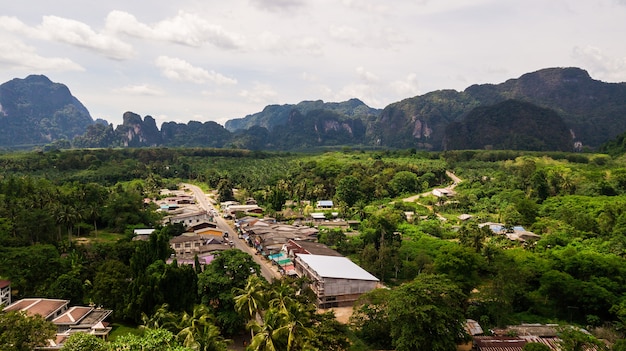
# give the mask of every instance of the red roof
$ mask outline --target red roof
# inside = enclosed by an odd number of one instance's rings
[[[6,288],[7,287],[11,285],[11,281],[5,280],[0,280],[0,289]]]

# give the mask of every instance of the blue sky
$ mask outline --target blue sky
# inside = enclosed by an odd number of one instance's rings
[[[126,111],[153,116],[159,125],[166,121],[212,120],[221,123],[260,111],[268,104],[298,103],[303,100],[343,101],[355,97],[374,107],[381,108],[393,102],[439,89],[462,90],[473,84],[498,83],[542,68],[575,66],[587,70],[594,79],[610,82],[626,82],[626,0],[466,0],[268,0],[90,1],[66,0],[44,1],[25,0],[3,4],[0,11],[0,82],[33,74],[45,74],[53,81],[65,84],[89,110],[93,118],[102,118],[117,125]]]

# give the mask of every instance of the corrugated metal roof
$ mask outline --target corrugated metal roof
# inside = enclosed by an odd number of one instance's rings
[[[374,281],[378,281],[380,280],[347,258],[338,256],[328,256],[307,254],[309,255],[299,255],[296,259],[302,261],[323,278],[339,278]]]

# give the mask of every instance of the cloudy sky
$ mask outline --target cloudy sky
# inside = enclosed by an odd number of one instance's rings
[[[475,83],[499,83],[542,68],[574,66],[586,69],[594,79],[610,82],[626,82],[626,0],[220,0],[123,0],[92,1],[76,0],[3,1],[0,11],[0,82],[33,74],[46,74],[52,81],[65,84],[89,110],[93,118],[102,118],[117,125],[125,111],[154,116],[158,125],[166,121],[212,120],[220,123],[260,111],[268,104],[298,103],[303,100],[343,101],[355,97],[374,107],[381,108],[392,102],[440,89],[462,90]]]

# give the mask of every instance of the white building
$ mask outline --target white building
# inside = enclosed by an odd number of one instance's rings
[[[295,269],[298,275],[308,277],[312,282],[310,287],[315,293],[317,297],[317,307],[322,308],[341,307],[352,306],[359,296],[376,288],[380,280],[347,258],[342,256],[327,256],[319,255],[305,254],[299,255],[295,258]]]

